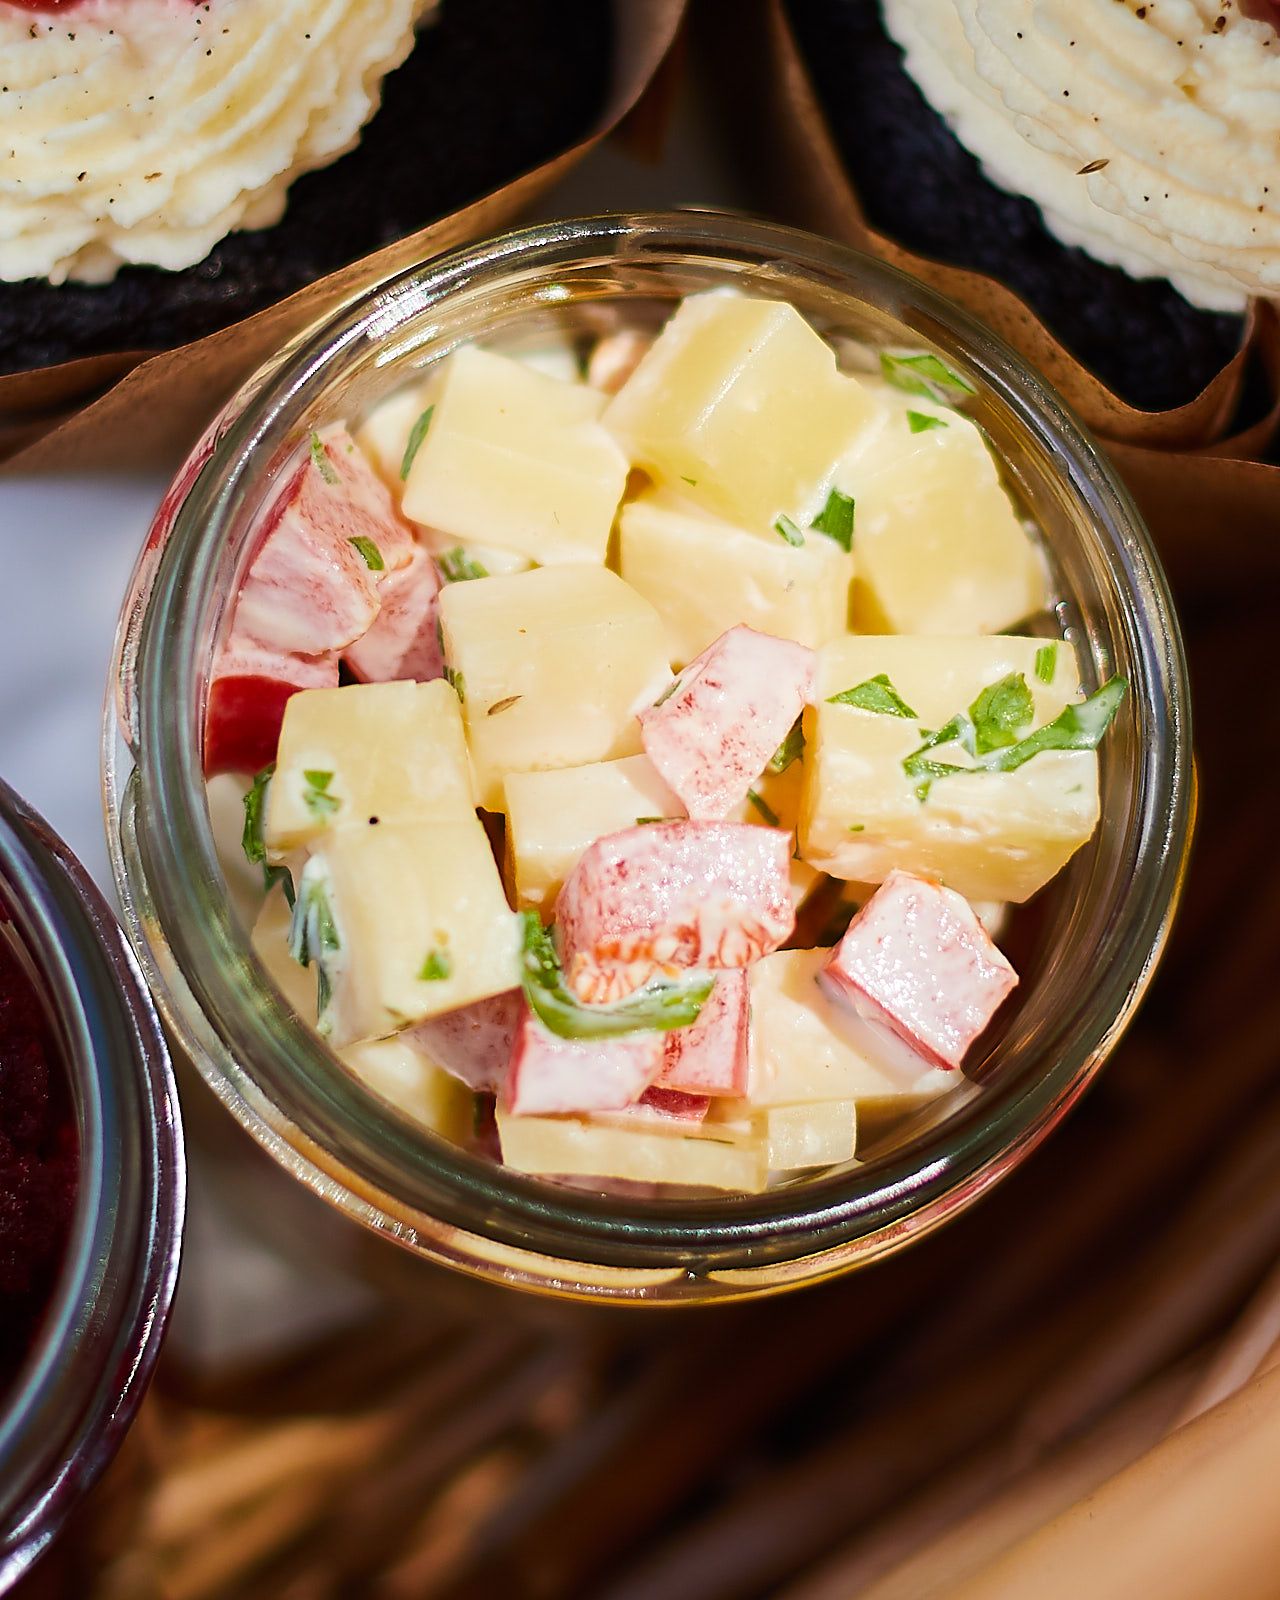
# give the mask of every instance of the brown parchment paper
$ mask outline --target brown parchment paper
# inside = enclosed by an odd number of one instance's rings
[[[697,16],[697,45],[704,62],[733,36],[741,72],[723,98],[726,115],[736,116],[735,133],[750,149],[776,208],[786,219],[849,243],[920,277],[981,317],[1047,376],[1110,452],[1152,528],[1175,582],[1213,590],[1280,577],[1280,468],[1261,462],[1280,430],[1280,319],[1266,302],[1251,306],[1241,350],[1198,397],[1180,408],[1156,413],[1139,411],[1122,401],[1068,352],[1020,298],[989,278],[919,257],[867,224],[780,0],[708,0]],[[1232,430],[1248,362],[1264,377],[1271,403],[1246,429]]]
[[[195,342],[159,354],[106,356],[0,379],[0,471],[54,471],[136,467],[167,460],[192,439],[243,378],[290,337],[378,281],[465,242],[502,229],[562,177],[596,145],[635,113],[678,35],[687,0],[612,0],[615,16],[613,80],[603,114],[589,134],[575,146],[467,206],[232,325]]]

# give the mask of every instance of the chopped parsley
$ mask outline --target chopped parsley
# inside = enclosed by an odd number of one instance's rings
[[[914,410],[907,410],[906,419],[911,433],[916,434],[938,428],[944,428],[948,426],[946,420],[935,415]]]
[[[865,824],[849,824],[847,830],[849,833],[859,833],[865,830]]]
[[[881,372],[886,381],[907,393],[918,394],[944,404],[957,396],[976,394],[974,386],[935,354],[898,355],[883,350],[880,355]]]
[[[523,928],[521,965],[523,988],[530,1007],[548,1030],[560,1037],[585,1039],[623,1036],[640,1031],[664,1031],[694,1023],[714,985],[713,975],[689,973],[675,980],[654,979],[624,1000],[606,1006],[584,1005],[566,987],[551,932],[543,928],[536,912],[528,909],[521,914]]]
[[[418,975],[421,981],[438,981],[447,979],[451,976],[453,968],[452,960],[446,948],[438,946],[428,954]]]
[[[461,703],[465,703],[465,681],[463,673],[455,670],[446,663],[444,667],[444,676],[446,680],[454,689]]]
[[[470,557],[462,547],[458,546],[437,557],[437,563],[446,582],[453,583],[481,579],[489,576],[487,569],[479,562]]]
[[[376,571],[385,571],[385,561],[378,547],[373,540],[365,536],[355,536],[350,538],[348,542],[354,547],[361,556],[369,570]]]
[[[1035,713],[1032,696],[1022,673],[1010,673],[1004,678],[984,688],[968,710],[974,729],[974,754],[981,755],[1013,745],[1024,730],[1030,726]]]
[[[429,405],[418,417],[410,431],[400,465],[400,479],[406,480],[432,420],[435,405]]]
[[[318,818],[328,818],[340,809],[341,801],[335,796],[328,792],[334,775],[331,771],[308,770],[303,773],[305,787],[303,795],[304,802],[311,814]]]
[[[1055,676],[1058,650],[1058,644],[1054,642],[1040,647],[1037,651],[1035,659],[1034,670],[1036,678],[1043,683],[1051,684]]]
[[[640,816],[635,819],[635,825],[641,826],[666,823],[672,821],[680,820],[681,819],[662,816]]]
[[[691,486],[696,487],[698,484],[698,479],[685,475],[681,475],[682,481]]]
[[[310,453],[312,462],[319,471],[323,480],[331,486],[336,486],[340,480],[337,472],[330,461],[326,448],[318,432],[313,430],[310,435]]]
[[[790,545],[794,547],[802,547],[805,542],[803,533],[794,521],[788,516],[782,513],[776,520],[774,526],[776,532]]]
[[[917,714],[900,696],[886,674],[878,674],[872,678],[828,698],[827,703],[848,705],[865,711],[915,720]]]
[[[245,819],[241,842],[245,857],[252,864],[262,866],[265,891],[269,892],[277,882],[281,883],[286,900],[291,909],[295,903],[295,892],[291,872],[287,866],[268,864],[263,833],[263,822],[267,787],[275,771],[275,762],[264,767],[255,777],[243,800]]]
[[[1017,673],[983,691],[970,710],[975,713],[988,696],[984,746],[977,722],[960,712],[903,760],[904,773],[915,782],[917,799],[924,803],[936,781],[960,773],[1012,772],[1045,750],[1095,750],[1117,711],[1127,689],[1127,680],[1117,675],[1083,701],[1068,705],[1049,723],[1020,738],[1012,738],[993,746],[989,741],[996,732],[1002,739],[1010,730],[1008,709],[1003,722],[989,713],[997,698],[994,691],[1004,691],[1006,708],[1013,705],[1018,693],[1005,688],[1016,676],[1030,699],[1024,679]],[[974,760],[969,766],[939,761],[927,755],[931,749],[953,742],[958,743]]]
[[[320,1033],[326,1033],[325,1018],[332,996],[332,959],[341,951],[341,941],[329,899],[327,870],[319,858],[313,857],[303,871],[290,925],[289,948],[294,958],[305,967],[314,961],[317,967],[317,1023]]]
[[[653,703],[653,708],[661,707],[677,690],[680,687],[681,681],[680,677],[675,677],[671,683],[660,695]]]
[[[813,529],[830,537],[847,552],[852,549],[854,529],[855,503],[854,498],[833,487],[822,511],[812,524]]]
[[[796,760],[801,758],[805,745],[801,719],[798,717],[785,738],[769,761],[767,771],[776,774],[784,773]]]
[[[747,798],[766,824],[773,827],[780,826],[780,821],[778,815],[761,795],[753,789],[748,789]]]

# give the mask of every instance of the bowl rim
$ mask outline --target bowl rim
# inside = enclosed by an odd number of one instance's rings
[[[446,1239],[486,1237],[507,1250],[618,1266],[750,1272],[762,1266],[815,1261],[859,1244],[865,1254],[918,1232],[977,1194],[1044,1137],[1092,1078],[1141,997],[1167,934],[1184,871],[1191,816],[1190,703],[1182,644],[1168,585],[1140,515],[1095,443],[1054,391],[988,328],[921,282],[859,252],[803,231],[739,216],[691,209],[545,222],[467,246],[385,281],[302,335],[251,378],[188,461],[182,492],[160,514],[124,615],[116,665],[124,701],[121,716],[150,813],[183,818],[183,847],[195,845],[198,860],[184,859],[173,838],[143,826],[128,849],[121,846],[122,801],[115,727],[109,721],[105,750],[110,843],[131,937],[170,1020],[189,1032],[193,1002],[199,1014],[197,1066],[250,1131],[307,1182],[356,1213],[382,1212],[386,1230],[422,1250],[422,1224],[438,1224]],[[752,1196],[619,1203],[549,1186],[451,1148],[444,1155],[408,1138],[392,1112],[378,1124],[392,1151],[409,1147],[424,1166],[410,1200],[389,1176],[384,1151],[344,1144],[343,1175],[334,1172],[326,1121],[287,1117],[224,1047],[234,989],[180,959],[186,943],[173,887],[210,870],[212,838],[190,800],[201,774],[185,702],[204,704],[192,662],[165,660],[165,641],[187,633],[213,567],[208,549],[251,474],[250,460],[343,352],[389,337],[396,327],[506,274],[585,258],[643,262],[680,250],[708,265],[745,254],[861,300],[910,305],[924,341],[954,356],[1059,462],[1097,530],[1105,531],[1111,575],[1146,624],[1134,642],[1142,713],[1164,734],[1143,747],[1140,823],[1149,871],[1127,906],[1122,956],[1099,974],[1092,1026],[1069,1073],[1058,1063],[995,1104],[983,1094],[984,1128],[969,1129],[974,1107],[961,1107],[939,1133],[932,1160],[911,1154]],[[308,1086],[338,1067],[319,1039],[294,1044]],[[179,952],[149,948],[157,926]],[[220,1069],[203,1057],[221,1049]]]

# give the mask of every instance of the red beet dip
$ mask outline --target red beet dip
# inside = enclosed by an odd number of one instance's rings
[[[50,1300],[62,1262],[77,1187],[78,1139],[65,1071],[39,996],[9,939],[4,907],[0,902],[0,1396],[9,1389],[29,1351]]]

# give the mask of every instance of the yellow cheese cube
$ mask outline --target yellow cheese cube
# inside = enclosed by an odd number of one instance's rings
[[[967,417],[922,397],[881,388],[874,417],[836,473],[837,484],[855,499],[857,567],[853,593],[853,623],[860,632],[949,635],[996,632],[1032,616],[1048,603],[1047,573],[1041,554],[1027,534],[999,478],[996,464],[981,433]]]
[[[541,563],[604,562],[616,507],[625,487],[629,463],[599,420],[605,398],[585,385],[560,382],[508,357],[466,346],[449,359],[430,426],[410,469],[402,500],[406,515],[459,541],[509,548]]]
[[[661,618],[652,606],[607,568],[582,565],[536,569],[527,573],[448,585],[440,596],[440,616],[446,656],[459,686],[480,805],[496,812],[504,807],[503,782],[508,773],[578,766],[641,752],[636,711],[659,695],[671,677]]]
[[[453,1142],[460,1143],[469,1135],[474,1116],[475,1097],[470,1090],[400,1038],[392,1038],[354,1043],[339,1052],[340,1059],[365,1086],[416,1121]]]
[[[768,1165],[774,1172],[834,1164],[852,1160],[856,1146],[856,1103],[850,1099],[768,1107],[761,1116]]]
[[[458,698],[448,683],[438,680],[425,683],[400,681],[301,691],[287,701],[278,748],[276,770],[268,786],[264,817],[264,840],[273,859],[311,844],[331,830],[352,827],[365,830],[375,816],[379,825],[464,819],[475,811],[469,761]]]
[[[337,947],[325,951],[322,938],[312,937],[333,998],[321,1018],[321,1029],[336,1047],[362,1039],[381,1038],[405,1026],[512,988],[518,980],[518,934],[483,827],[474,816],[464,820],[345,829],[333,832],[310,859],[297,891],[305,913],[309,891],[317,893],[332,919]]]
[[[763,1188],[768,1177],[759,1143],[680,1134],[643,1127],[622,1127],[564,1117],[524,1117],[511,1115],[498,1108],[497,1119],[504,1164],[514,1170],[543,1175],[598,1177],[755,1193]]]
[[[410,439],[424,412],[438,398],[439,374],[433,373],[425,380],[398,390],[380,402],[366,417],[354,433],[355,440],[398,501],[404,486],[401,473]]]
[[[682,668],[731,627],[742,622],[761,632],[816,647],[846,632],[854,559],[828,536],[810,531],[798,548],[776,535],[768,540],[709,516],[665,493],[647,493],[624,505],[619,519],[621,576],[658,608],[666,624],[673,661]]]
[[[774,520],[783,513],[805,528],[824,505],[833,473],[872,410],[858,381],[838,374],[833,351],[794,308],[784,303],[717,291],[686,298],[606,411],[605,421],[632,458],[659,482],[764,538],[777,539]]]
[[[917,1064],[896,1041],[874,1035],[850,1010],[831,998],[816,979],[832,953],[827,949],[777,951],[750,967],[750,1070],[747,1100],[753,1108],[807,1104],[813,1102],[941,1093],[962,1081],[960,1074]]]
[[[255,954],[267,973],[299,1016],[313,1027],[317,1019],[317,969],[315,964],[305,967],[295,959],[290,950],[291,909],[280,886],[276,884],[263,902],[252,931],[251,942]]]
[[[564,879],[588,847],[599,837],[637,825],[642,819],[682,817],[685,810],[645,755],[554,771],[511,773],[506,777],[507,841],[517,905],[552,908]]]
[[[1034,700],[1033,728],[1049,723],[1078,694],[1075,656],[1064,644],[1057,647],[1052,682],[1043,683],[1034,670],[1044,641],[998,636],[945,639],[850,637],[820,652],[816,704],[805,713],[805,783],[799,834],[802,859],[836,877],[877,884],[895,867],[936,877],[971,900],[1024,900],[1052,877],[1091,835],[1099,815],[1097,755],[1092,751],[1046,751],[1010,772],[974,772],[938,779],[921,800],[917,781],[904,771],[903,761],[922,745],[922,727],[935,731],[971,705],[984,688],[1015,672],[1022,674]],[[915,717],[891,715],[830,702],[829,697],[884,674]],[[954,744],[929,750],[928,758],[961,766],[969,759]]]

